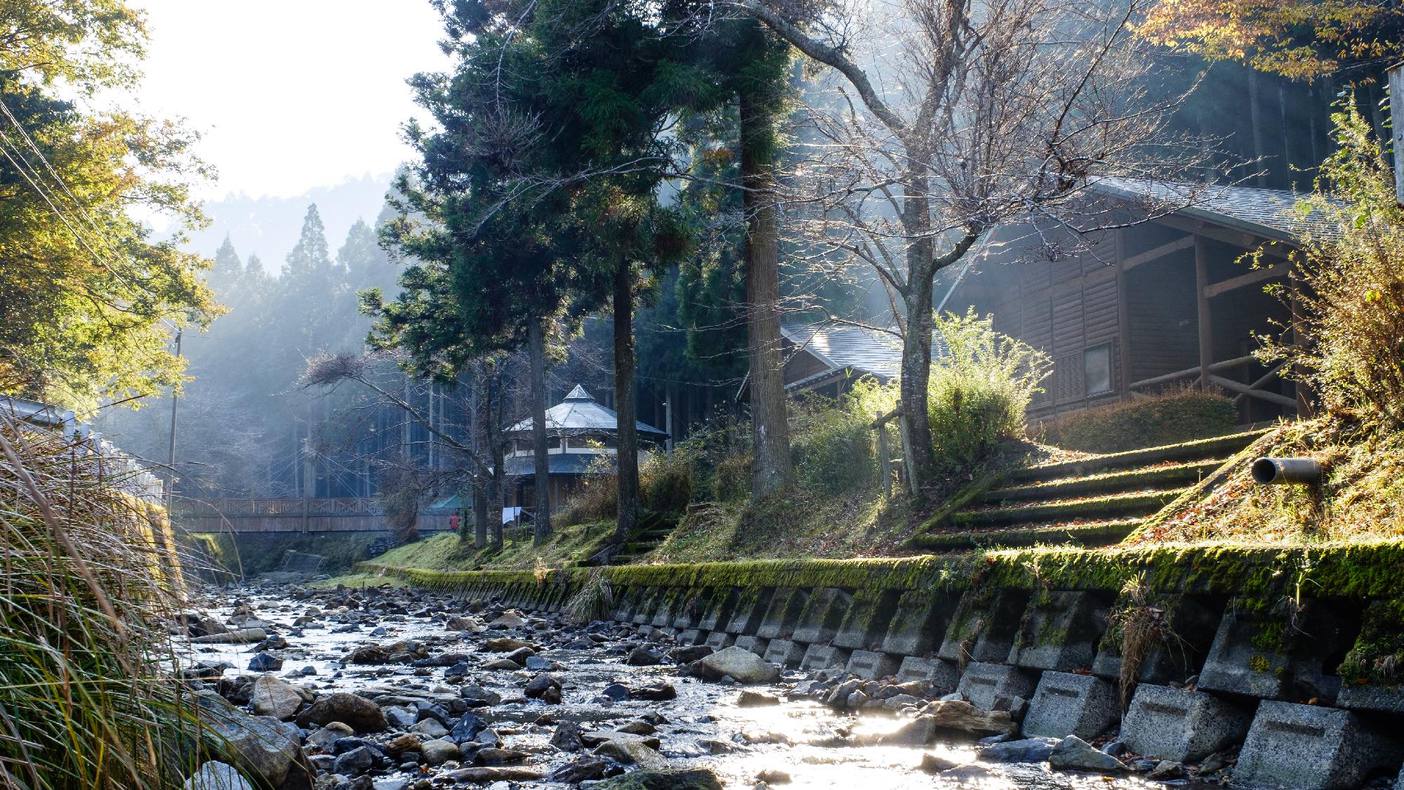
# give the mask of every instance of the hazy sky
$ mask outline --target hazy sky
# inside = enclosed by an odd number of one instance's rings
[[[140,105],[147,113],[184,117],[205,135],[199,150],[221,172],[218,183],[200,191],[203,198],[216,198],[229,194],[289,196],[363,175],[388,173],[410,156],[400,137],[401,123],[416,112],[405,79],[416,71],[441,70],[447,61],[436,46],[441,28],[427,0],[133,0],[130,4],[147,12],[150,40]]]

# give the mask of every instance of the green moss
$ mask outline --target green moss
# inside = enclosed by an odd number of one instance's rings
[[[1355,643],[1340,665],[1339,672],[1343,682],[1350,684],[1370,684],[1396,686],[1404,684],[1404,599],[1394,597],[1371,602],[1364,613],[1360,632]]]
[[[1390,598],[1396,594],[1399,568],[1404,567],[1404,540],[1383,540],[1374,542],[1303,547],[1253,546],[1248,545],[1124,547],[1096,550],[1044,547],[1029,549],[989,551],[959,555],[847,560],[786,560],[609,567],[601,571],[614,588],[684,587],[801,588],[838,587],[852,590],[915,589],[958,591],[973,588],[1119,591],[1128,580],[1140,578],[1151,593],[1204,593],[1237,595],[1266,605],[1297,594],[1298,589],[1330,590],[1333,596],[1348,598]],[[531,570],[436,570],[388,565],[380,558],[360,565],[365,572],[392,575],[418,586],[460,590],[471,584],[539,583]],[[545,582],[578,582],[590,569],[570,568],[543,571]]]

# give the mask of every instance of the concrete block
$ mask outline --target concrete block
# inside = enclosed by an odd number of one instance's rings
[[[968,665],[959,682],[957,691],[974,706],[987,711],[994,710],[997,703],[1003,700],[1011,700],[1015,697],[1029,698],[1036,686],[1037,678],[1036,673],[1008,665],[979,662],[973,662]]]
[[[758,655],[764,655],[770,640],[752,635],[743,635],[735,638],[731,645],[753,652]]]
[[[853,595],[844,618],[832,640],[832,644],[852,649],[875,650],[880,648],[890,624],[897,611],[897,605],[901,590],[861,590]]]
[[[1286,626],[1281,620],[1281,616],[1257,611],[1241,602],[1229,606],[1221,620],[1197,683],[1200,689],[1249,695],[1267,699],[1277,698],[1283,694],[1291,663],[1283,642]]]
[[[1048,671],[1041,675],[1022,725],[1024,735],[1063,738],[1072,734],[1089,742],[1103,733],[1120,718],[1120,706],[1116,688],[1107,681],[1094,676]]]
[[[800,588],[781,588],[774,593],[755,633],[760,636],[773,639],[777,638],[790,639],[810,596],[809,590]]]
[[[699,629],[709,631],[724,630],[730,620],[739,595],[737,589],[732,587],[707,588],[701,612],[695,624]]]
[[[654,613],[660,605],[668,588],[649,587],[644,589],[643,593],[640,597],[632,621],[636,625],[651,624]]]
[[[762,656],[768,662],[784,667],[795,667],[799,666],[804,657],[806,648],[802,644],[786,639],[771,639]]]
[[[928,656],[938,649],[958,609],[961,599],[958,595],[947,592],[934,592],[927,590],[911,590],[902,594],[897,601],[896,609],[880,647],[885,652],[913,656]]]
[[[1185,762],[1195,762],[1227,746],[1241,741],[1247,733],[1252,717],[1251,708],[1205,692],[1142,683],[1137,688],[1122,724],[1120,737],[1132,751],[1152,758]]]
[[[633,614],[637,601],[642,589],[637,587],[626,587],[615,591],[614,596],[615,603],[610,615],[610,619],[622,623],[632,622]]]
[[[1201,689],[1249,695],[1267,699],[1315,699],[1322,704],[1334,704],[1341,687],[1341,680],[1335,673],[1336,660],[1353,642],[1360,625],[1360,607],[1307,598],[1294,613],[1250,601],[1239,600],[1230,604],[1221,621],[1198,681]]]
[[[941,659],[908,656],[903,658],[896,675],[898,682],[906,682],[914,680],[925,680],[931,683],[934,690],[941,695],[948,694],[956,689],[959,679],[959,673],[955,664]]]
[[[1106,627],[1110,600],[1104,593],[1055,591],[1038,597],[1027,609],[1017,637],[1009,654],[1008,663],[1027,668],[1067,672],[1091,667],[1098,644]]]
[[[827,644],[833,641],[854,596],[845,590],[834,588],[821,588],[812,592],[800,614],[792,636],[793,640],[809,644]]]
[[[681,630],[678,634],[676,640],[679,645],[694,645],[703,644],[708,636],[708,632],[693,628]]]
[[[802,670],[809,671],[842,667],[847,663],[850,651],[848,649],[827,645],[813,644],[808,646],[799,665]]]
[[[1017,633],[1021,616],[1028,603],[1028,591],[1009,588],[1002,588],[995,590],[971,590],[962,595],[949,623],[937,654],[939,658],[960,663],[964,660],[983,662],[1001,662],[1006,660]]]
[[[708,636],[703,644],[711,647],[715,652],[731,645],[734,642],[735,636],[725,631],[713,631]]]
[[[1250,786],[1284,786],[1327,789],[1359,787],[1368,777],[1381,770],[1393,770],[1404,756],[1400,743],[1366,722],[1357,714],[1346,710],[1265,700],[1259,707],[1233,773],[1234,783]]]
[[[707,591],[703,588],[689,588],[678,598],[679,602],[674,611],[671,626],[683,630],[694,628],[700,616],[706,597]]]
[[[683,599],[688,591],[684,588],[664,588],[658,599],[658,603],[651,621],[652,626],[661,628],[670,627],[674,618],[681,609],[684,603]]]
[[[774,588],[744,588],[739,591],[730,617],[723,630],[735,635],[756,634],[774,593]]]
[[[897,672],[900,664],[900,658],[879,652],[862,650],[854,650],[845,667],[845,672],[866,679],[874,680],[886,677],[894,676]]]
[[[1394,601],[1378,600],[1368,605],[1363,613],[1358,634],[1345,663],[1367,670],[1383,657],[1381,645],[1393,645],[1404,631],[1404,613]],[[1404,685],[1373,685],[1365,683],[1367,679],[1359,669],[1351,669],[1350,673],[1353,677],[1344,677],[1336,701],[1336,706],[1352,709],[1404,714]]]

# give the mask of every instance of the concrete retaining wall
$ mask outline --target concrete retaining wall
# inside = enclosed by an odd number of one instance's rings
[[[1367,686],[1335,674],[1345,653],[1358,637],[1367,597],[1256,602],[1224,594],[1197,594],[1158,599],[1152,616],[1164,623],[1161,634],[1144,650],[1136,687],[1120,688],[1124,647],[1118,623],[1131,605],[1118,589],[1072,590],[976,586],[964,590],[876,585],[848,588],[834,575],[821,584],[697,584],[698,575],[676,574],[678,584],[627,582],[614,585],[610,619],[662,630],[688,644],[741,645],[780,665],[810,669],[841,669],[864,678],[927,679],[940,691],[958,690],[973,703],[988,708],[1028,708],[1023,725],[1028,735],[1096,737],[1116,732],[1133,752],[1156,759],[1194,762],[1226,749],[1242,748],[1234,780],[1248,786],[1274,784],[1286,776],[1300,776],[1303,787],[1354,787],[1367,776],[1398,773],[1404,757],[1404,697],[1398,688]],[[584,577],[582,573],[559,574],[544,583],[488,573],[458,580],[451,586],[468,598],[495,598],[526,609],[560,610]]]

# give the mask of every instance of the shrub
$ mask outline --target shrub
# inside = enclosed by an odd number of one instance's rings
[[[928,413],[937,461],[950,470],[960,469],[983,460],[1001,440],[1023,436],[1026,408],[1052,366],[1046,355],[1022,342],[997,332],[992,328],[992,317],[979,317],[972,309],[964,315],[950,314],[935,317],[936,330],[947,348],[947,354],[932,363],[929,391]]]
[[[850,391],[837,400],[820,397],[808,398],[792,411],[791,425],[792,447],[797,478],[801,485],[821,492],[844,493],[870,486],[877,477],[876,436],[872,423],[875,418],[892,408],[896,401],[896,387],[884,387],[869,380],[856,382]]]
[[[1390,166],[1370,126],[1349,97],[1332,117],[1338,149],[1322,165],[1315,195],[1300,204],[1302,214],[1316,214],[1329,221],[1331,232],[1305,232],[1301,251],[1292,255],[1302,285],[1295,297],[1296,317],[1310,342],[1303,347],[1267,337],[1260,356],[1269,361],[1285,360],[1294,364],[1292,376],[1309,387],[1327,414],[1373,428],[1404,429],[1404,210],[1396,203]],[[1277,292],[1286,297],[1290,292],[1279,286]]]
[[[658,513],[674,515],[683,513],[692,499],[694,467],[691,449],[681,445],[670,453],[652,452],[640,467],[640,502],[643,508]],[[618,501],[618,483],[614,458],[603,454],[593,462],[562,512],[561,524],[568,525],[612,519],[617,515]]]
[[[1092,452],[1112,452],[1175,443],[1227,433],[1233,430],[1237,421],[1236,411],[1231,400],[1223,395],[1182,386],[1146,397],[1104,405],[1044,420],[1039,427],[1043,441],[1061,448]]]

